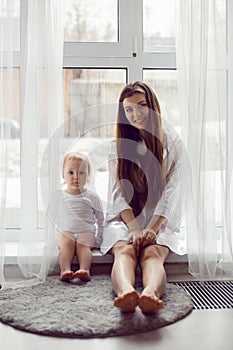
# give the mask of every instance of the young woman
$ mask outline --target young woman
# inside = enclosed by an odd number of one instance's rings
[[[159,103],[154,91],[146,84],[140,81],[125,86],[120,94],[118,112],[116,132],[116,138],[112,145],[109,161],[109,201],[110,205],[107,215],[107,223],[105,227],[101,249],[104,254],[110,250],[114,257],[114,262],[111,275],[113,288],[116,294],[114,305],[124,312],[134,312],[138,305],[143,313],[154,313],[164,305],[161,296],[164,290],[166,282],[166,274],[164,268],[164,263],[170,251],[183,255],[179,227],[182,218],[181,213],[189,187],[186,180],[186,176],[189,166],[182,142],[175,131],[166,123],[161,120]],[[141,266],[143,287],[144,288],[140,296],[135,289],[135,271],[138,264]],[[190,172],[188,172],[188,182],[190,179]]]

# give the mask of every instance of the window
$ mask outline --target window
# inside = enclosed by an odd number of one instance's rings
[[[5,216],[6,227],[11,228],[20,228],[20,202],[21,198],[20,181],[20,107],[19,102],[20,98],[19,85],[19,69],[15,68],[13,71],[13,79],[14,103],[11,107],[10,115],[14,118],[4,118],[4,112],[7,113],[7,105],[3,106],[3,118],[0,118],[0,134],[7,139],[7,145],[9,157],[8,157],[6,166],[7,170],[6,195],[6,218]],[[4,90],[3,93],[3,101],[7,101],[4,98],[4,92],[7,88],[7,72],[4,68],[3,73]],[[0,142],[0,148],[5,147],[4,143]],[[1,197],[1,192],[2,188],[0,186],[0,199]],[[1,166],[5,167],[5,164],[1,164]]]
[[[65,131],[64,138],[73,139],[77,137],[74,115],[94,105],[116,104],[122,86],[129,81],[143,80],[154,87],[160,100],[163,115],[179,130],[180,118],[177,107],[177,86],[175,40],[175,21],[176,9],[174,0],[101,0],[97,1],[85,0],[65,0],[66,10],[66,25],[65,29],[63,82],[64,90],[64,115]],[[19,57],[20,37],[23,38],[23,31],[20,36],[16,35],[16,50],[14,59],[15,75],[15,119],[9,127],[12,131],[10,143],[12,154],[11,164],[14,171],[10,177],[7,197],[8,209],[7,229],[20,228],[21,215],[27,215],[27,210],[21,209],[21,200],[23,205],[28,205],[36,199],[37,206],[32,203],[31,209],[33,213],[35,229],[43,228],[42,205],[36,180],[34,179],[34,193],[25,201],[20,197],[25,195],[25,190],[20,194],[20,182],[27,169],[20,168],[20,139],[12,136],[18,133],[20,122],[20,97],[19,93],[20,77],[20,61]],[[19,0],[14,19],[17,33],[24,29],[27,7],[27,0]],[[87,137],[95,138],[96,143],[102,137],[111,137],[112,128],[102,129],[103,134],[98,130],[92,130],[91,134],[82,134],[83,147],[87,145]],[[42,124],[40,129],[41,137],[39,148],[38,166],[47,142],[46,128]],[[102,181],[106,173],[105,167],[97,173],[98,181]],[[220,1],[218,1],[220,22],[225,13]],[[227,74],[223,70],[223,88],[227,83]],[[0,13],[0,19],[4,26],[4,13]],[[226,100],[226,90],[223,89],[223,100]],[[210,127],[210,133],[214,133],[214,129]],[[222,30],[223,39],[227,37]],[[0,123],[1,131],[4,127]],[[209,81],[211,85],[211,76]]]
[[[64,121],[65,125],[64,138],[74,141],[77,136],[76,120],[72,117],[93,105],[116,104],[122,86],[129,81],[140,80],[156,83],[156,87],[169,115],[171,110],[173,120],[177,118],[175,104],[175,87],[176,82],[175,65],[174,33],[168,21],[163,24],[162,32],[158,32],[158,26],[153,26],[152,19],[164,17],[164,9],[169,5],[169,19],[174,20],[174,7],[166,3],[161,7],[161,2],[152,0],[103,0],[99,1],[79,0],[66,0],[65,5],[66,11],[65,28],[63,86],[64,90]],[[9,205],[7,228],[20,228],[21,215],[26,215],[27,210],[21,206],[28,206],[37,199],[37,205],[32,204],[30,208],[35,228],[43,228],[43,207],[39,193],[40,189],[33,180],[34,193],[27,194],[26,199],[20,197],[21,181],[26,169],[20,169],[20,139],[12,139],[11,144],[15,151],[11,153],[17,158],[14,177],[10,178],[8,199]],[[110,126],[101,127],[101,130],[93,129],[90,134],[85,131],[87,126],[83,125],[83,134],[79,141],[79,146],[84,151],[88,144],[88,137],[92,140],[92,144],[98,144],[98,139],[109,138],[113,136],[114,130],[111,123],[115,121],[115,111],[111,117]],[[16,10],[17,33],[20,24],[22,31],[25,25],[25,14],[27,10],[27,0],[21,0]],[[40,128],[40,136],[38,160],[39,165],[48,140],[46,126],[42,121]],[[106,176],[106,168],[104,164],[96,174],[96,181],[102,184]],[[20,68],[19,51],[16,51],[15,65],[16,69],[16,85],[20,85],[19,74]],[[173,95],[173,103],[164,92],[164,84],[170,83],[170,90]],[[15,121],[20,124],[20,114],[18,109]],[[19,101],[19,90],[17,87],[16,92],[16,101]],[[13,194],[12,188],[16,189],[17,195]],[[18,35],[17,44],[18,49],[20,36]],[[26,196],[23,190],[21,196]],[[170,45],[168,50],[168,40]]]
[[[143,69],[143,80],[147,83],[153,88],[157,95],[160,103],[161,111],[162,116],[168,120],[174,127],[178,127],[181,123],[178,109],[178,105],[177,100],[178,100],[177,91],[177,74],[176,70],[172,69]]]
[[[3,86],[1,93],[3,104],[0,114],[0,135],[6,138],[6,143],[0,141],[1,152],[3,150],[8,152],[9,156],[5,164],[1,163],[0,167],[7,170],[6,193],[4,194],[6,199],[6,204],[5,223],[7,228],[11,229],[20,227],[20,204],[21,198],[20,175],[20,73],[19,60],[20,38],[20,0],[16,0],[7,7],[7,0],[3,0],[0,9],[0,25],[4,32],[4,36],[0,38],[0,43],[2,51],[1,61],[3,64],[3,69],[1,69],[0,74]],[[4,66],[7,59],[6,54],[6,50],[13,50],[14,52],[12,65],[15,69],[9,70]],[[9,41],[9,34],[7,17],[9,17],[8,8],[10,8],[10,19],[13,26],[13,33],[15,33]],[[14,93],[11,102],[6,98],[7,94],[10,90]],[[0,186],[0,199],[3,196],[4,186]],[[5,174],[3,171],[3,178],[0,179],[0,183],[1,185]],[[12,85],[8,84],[11,79],[11,73],[12,75]]]
[[[111,103],[116,103],[121,87],[126,81],[126,69],[114,68],[89,68],[78,67],[74,68],[64,68],[63,73],[64,109],[64,146],[67,151],[71,144],[79,149],[82,153],[93,153],[90,160],[94,165],[96,158],[100,159],[100,167],[94,173],[95,178],[92,178],[93,185],[97,180],[98,186],[95,186],[97,191],[100,196],[106,198],[107,163],[105,165],[105,159],[103,155],[107,151],[100,146],[107,139],[114,137],[114,129],[111,124],[115,121],[115,111],[112,110]],[[41,135],[40,144],[40,161],[43,156],[43,153],[49,140],[47,136],[46,127],[46,121],[42,129],[45,133]],[[42,198],[38,194],[38,208],[39,212],[38,219],[38,226],[43,228],[43,209]],[[110,112],[107,119],[104,116],[106,112],[105,105],[109,106]]]
[[[116,69],[109,68],[101,69],[76,67],[78,68],[64,68],[63,78],[64,100],[64,120],[68,120],[66,131],[66,136],[77,136],[78,131],[74,125],[69,125],[69,118],[77,113],[81,110],[86,109],[94,105],[100,105],[108,103],[112,103],[117,100],[121,87],[126,81],[126,69],[114,68]]]
[[[105,0],[92,2],[92,0],[66,0],[65,5],[66,16],[65,29],[65,41],[69,42],[118,42],[118,0]]]
[[[8,31],[6,17],[10,15],[7,12],[9,7],[12,10],[10,11],[11,15],[11,19],[13,24],[14,32],[13,40],[11,41],[8,40],[8,35],[5,35],[3,39],[2,37],[1,47],[5,48],[8,47],[9,43],[11,43],[13,47],[12,48],[13,50],[18,51],[20,50],[20,0],[16,0],[9,5],[11,6],[7,7],[7,0],[3,0],[1,5],[0,14],[0,24],[3,28],[4,33],[8,33]]]
[[[176,24],[176,13],[175,9],[176,1],[172,0],[166,0],[162,1],[158,0],[153,1],[149,0],[143,0],[143,48],[145,52],[175,52],[175,38],[176,30],[175,32]]]

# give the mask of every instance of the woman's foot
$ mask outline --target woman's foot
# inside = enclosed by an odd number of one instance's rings
[[[127,293],[126,293],[119,296],[114,299],[114,306],[118,307],[119,308],[121,312],[125,313],[130,312],[134,312],[136,307],[137,307],[139,299],[139,296],[137,292],[136,291],[132,291]]]
[[[157,312],[160,309],[164,307],[164,304],[162,300],[160,299],[156,293],[152,293],[148,294],[142,294],[139,299],[139,306],[142,312],[146,314],[153,314]]]
[[[87,282],[91,280],[90,273],[88,270],[78,270],[74,273],[75,277],[77,277],[81,280]]]
[[[65,271],[61,273],[60,278],[61,281],[68,282],[74,278],[75,277],[73,271]]]

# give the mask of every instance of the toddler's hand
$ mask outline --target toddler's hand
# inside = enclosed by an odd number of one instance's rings
[[[100,249],[100,244],[99,243],[95,243],[94,247],[92,248],[95,249]]]

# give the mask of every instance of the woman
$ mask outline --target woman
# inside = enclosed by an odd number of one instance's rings
[[[110,250],[114,257],[114,262],[111,274],[113,289],[116,294],[114,305],[124,312],[134,312],[138,305],[143,313],[154,313],[164,305],[161,298],[166,282],[166,274],[163,265],[170,251],[180,254],[185,253],[180,245],[179,228],[181,217],[182,206],[187,195],[187,184],[184,170],[189,168],[182,143],[176,132],[167,124],[162,125],[159,102],[155,94],[149,86],[142,82],[136,82],[125,86],[120,94],[116,132],[116,139],[113,143],[109,161],[109,201],[111,205],[107,215],[107,223],[103,236],[101,250],[104,254]],[[134,287],[135,281],[135,271],[138,263],[142,270],[143,291],[140,296]]]

